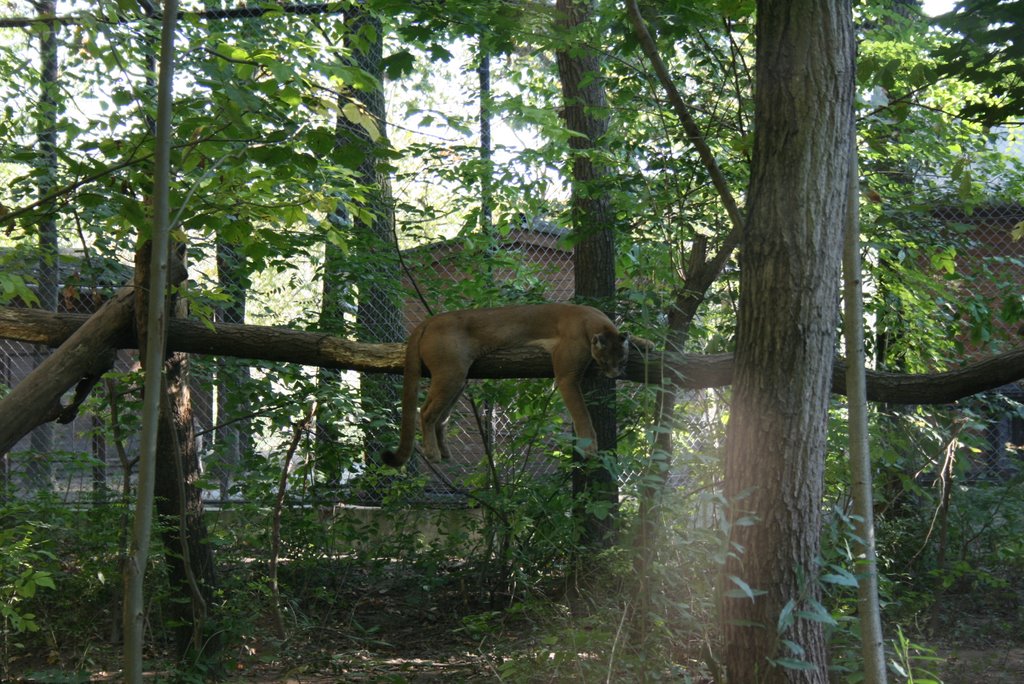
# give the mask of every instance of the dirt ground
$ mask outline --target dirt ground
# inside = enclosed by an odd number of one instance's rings
[[[570,640],[546,641],[562,627],[579,630],[584,644],[588,633],[555,606],[544,614],[517,618],[501,612],[488,613],[488,605],[470,605],[458,585],[426,586],[414,576],[400,576],[387,586],[366,578],[325,576],[313,582],[321,594],[307,593],[301,614],[288,613],[288,638],[282,642],[268,637],[273,631],[269,623],[251,626],[249,633],[261,635],[232,644],[224,659],[232,664],[225,682],[265,684],[323,684],[341,682],[429,683],[434,682],[574,682],[605,681],[610,654],[572,651],[563,669],[547,667],[547,651],[560,649]],[[945,596],[942,614],[935,616],[933,633],[907,637],[931,649],[920,652],[914,681],[938,680],[947,684],[1017,684],[1024,681],[1024,631],[1015,591],[987,599],[980,595]],[[20,674],[11,681],[19,683],[119,681],[120,652],[118,646],[93,645],[86,660],[77,648],[59,657],[18,660]],[[711,680],[699,664],[699,653],[672,653],[676,668],[651,679],[709,684]],[[472,630],[470,617],[492,614],[495,618]],[[154,672],[147,681],[173,681],[166,673]],[[589,660],[590,667],[574,669],[572,660]],[[611,682],[640,681],[617,676]],[[908,681],[894,675],[890,682]]]
[[[243,647],[233,671],[227,673],[226,682],[258,684],[321,684],[379,682],[418,684],[437,682],[509,682],[499,671],[502,660],[527,645],[510,635],[503,648],[504,656],[453,629],[453,625],[436,622],[409,625],[388,635],[358,638],[329,629],[322,630],[320,641],[278,645],[253,643]],[[962,648],[947,645],[936,649],[942,661],[926,664],[943,684],[1018,684],[1024,681],[1024,645],[993,644],[987,647],[973,646]],[[91,672],[65,673],[64,677],[24,676],[12,680],[20,684],[51,682],[116,682],[122,680],[117,672],[97,668]],[[586,682],[586,678],[572,679],[536,678],[530,682]],[[165,673],[153,672],[146,681],[169,681]],[[892,682],[907,681],[893,676]],[[920,672],[918,681],[928,678]],[[111,653],[112,663],[116,661],[116,653]],[[695,679],[700,684],[709,680]]]
[[[1024,681],[1024,647],[995,646],[988,648],[942,648],[939,653],[946,659],[939,671],[945,684],[1018,684]]]

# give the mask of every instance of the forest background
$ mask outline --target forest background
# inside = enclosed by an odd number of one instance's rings
[[[366,2],[242,7],[186,3],[178,22],[171,194],[175,242],[187,247],[188,279],[172,290],[195,326],[183,335],[194,343],[215,329],[227,343],[188,359],[195,437],[163,482],[189,514],[161,508],[164,555],[152,559],[147,602],[148,662],[183,679],[242,672],[244,677],[409,678],[434,674],[526,681],[719,677],[728,660],[719,623],[723,598],[755,602],[764,590],[722,570],[738,554],[729,526],[757,524],[756,518],[730,518],[722,465],[731,397],[726,379],[667,393],[645,383],[621,383],[613,406],[594,407],[615,448],[592,469],[578,462],[548,380],[474,382],[458,433],[470,455],[435,472],[420,465],[399,476],[372,463],[395,437],[398,378],[393,360],[349,367],[323,354],[294,358],[308,338],[264,337],[225,324],[275,326],[369,343],[399,343],[416,312],[564,298],[552,273],[576,272],[572,290],[664,349],[715,358],[735,349],[740,278],[736,225],[753,164],[754,2],[641,3],[638,9],[685,107],[670,100],[625,9],[614,3],[566,4]],[[937,21],[909,1],[856,4],[858,185],[869,364],[875,370],[920,376],[1008,358],[1020,338],[1021,296],[1020,48],[1012,43],[1021,3],[973,2]],[[122,290],[150,230],[158,13],[146,3],[7,3],[0,5],[1,175],[3,338],[57,344],[52,318],[22,319],[27,310],[87,313]],[[1021,533],[1019,388],[947,402],[930,395],[870,405],[878,552],[890,674],[922,681],[959,668],[956,646],[995,646],[1006,661],[1020,633]],[[141,380],[133,354],[125,353],[72,400],[67,430],[47,422],[5,453],[2,543],[3,678],[74,680],[117,667],[112,645],[121,639],[120,594],[136,461]],[[830,407],[817,572],[771,622],[774,645],[761,664],[796,681],[823,665],[787,632],[798,619],[824,627],[831,676],[859,681],[856,544],[846,452],[846,404],[836,395]],[[4,340],[5,383],[13,388],[23,359],[39,362],[49,351]],[[533,262],[520,241],[525,232],[554,240],[548,262]],[[599,268],[578,259],[596,237],[609,247]],[[1008,661],[985,674],[1012,676],[1021,663]],[[20,407],[25,424],[47,418]]]

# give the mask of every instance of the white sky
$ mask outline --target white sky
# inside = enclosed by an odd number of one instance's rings
[[[924,11],[927,15],[934,16],[945,13],[952,9],[955,0],[924,0],[922,4]]]

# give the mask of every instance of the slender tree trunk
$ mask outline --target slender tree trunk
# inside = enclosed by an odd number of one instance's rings
[[[711,178],[732,226],[713,255],[708,254],[707,239],[695,234],[687,260],[685,281],[677,288],[674,304],[668,311],[668,332],[665,342],[666,353],[683,354],[691,324],[709,289],[719,275],[735,249],[743,229],[743,216],[717,161],[689,107],[676,86],[668,69],[661,57],[636,0],[627,0],[626,8],[634,33],[666,93],[669,102],[679,118],[686,141],[693,146]],[[632,637],[635,643],[644,644],[650,628],[653,575],[652,571],[661,527],[661,501],[672,464],[673,438],[677,425],[676,411],[678,390],[685,380],[681,375],[670,372],[662,375],[656,403],[655,436],[649,464],[644,474],[645,483],[640,492],[638,531],[635,542],[634,573],[638,583],[632,627]]]
[[[852,18],[849,0],[760,0],[757,7],[756,132],[748,216],[741,254],[741,289],[732,406],[726,441],[725,469],[730,545],[722,579],[720,615],[729,682],[827,682],[823,621],[805,617],[822,611],[817,580],[827,416],[832,359],[835,351],[845,200],[852,126],[854,79]],[[778,658],[806,662],[807,668],[783,667]]]
[[[843,268],[844,272],[844,328],[848,366],[847,372],[849,455],[853,508],[857,538],[854,544],[854,555],[857,563],[859,616],[862,660],[866,684],[883,684],[887,681],[878,592],[878,579],[876,559],[872,475],[869,444],[865,361],[862,273],[860,249],[858,162],[855,130],[851,133],[852,145],[849,160],[849,177],[847,191],[847,221],[844,244]]]
[[[40,37],[40,95],[37,118],[40,164],[37,192],[40,199],[47,197],[56,185],[58,169],[56,146],[58,113],[57,96],[59,91],[58,74],[59,67],[58,56],[57,24],[51,21],[44,24]],[[51,203],[37,224],[39,252],[37,293],[41,309],[57,312],[59,300],[59,257],[56,203]],[[25,474],[25,484],[31,490],[49,490],[50,461],[54,445],[54,425],[47,423],[36,428],[31,434],[31,455]],[[52,17],[56,15],[56,2],[52,0],[41,0],[36,3],[39,16]],[[37,364],[43,362],[48,353],[41,349],[37,355]]]
[[[166,354],[168,319],[173,303],[166,298],[167,285],[177,285],[186,278],[183,255],[172,257],[170,245],[170,146],[173,112],[174,31],[177,2],[165,2],[159,54],[160,66],[157,93],[157,117],[154,122],[155,148],[152,240],[142,244],[136,256],[136,328],[145,380],[142,444],[140,450],[137,501],[131,546],[125,567],[125,679],[132,682],[141,681],[144,609],[143,604],[143,579],[147,563],[153,510],[167,522],[162,529],[165,555],[170,569],[171,587],[179,593],[169,610],[175,622],[179,658],[186,662],[204,661],[205,671],[217,675],[222,644],[218,634],[209,631],[208,612],[215,587],[213,554],[207,538],[201,494],[196,484],[199,476],[191,400],[188,387],[188,359],[184,353]]]
[[[608,107],[597,53],[581,44],[586,26],[591,20],[593,8],[589,0],[557,0],[556,5],[557,23],[574,49],[561,49],[556,54],[564,102],[563,115],[567,129],[580,134],[571,138],[572,155],[570,176],[572,180],[571,216],[573,231],[579,236],[574,251],[575,294],[578,301],[606,309],[611,308],[615,292],[615,216],[608,194],[602,187],[609,177],[608,168],[595,161],[595,154],[608,130]],[[577,515],[582,527],[581,541],[588,546],[606,546],[613,543],[618,500],[617,474],[609,470],[604,459],[599,462],[583,458],[578,448],[573,475],[573,490],[578,504]],[[617,437],[615,410],[615,381],[607,378],[587,376],[582,387],[597,435],[597,449],[605,453],[614,453]]]
[[[148,282],[147,322],[145,328],[148,342],[142,355],[146,366],[137,493],[133,532],[125,569],[124,624],[125,628],[124,661],[125,680],[131,684],[140,684],[143,680],[143,652],[145,609],[143,589],[151,536],[157,451],[157,436],[160,418],[160,402],[163,391],[161,374],[166,337],[165,289],[167,283],[169,227],[170,150],[173,100],[174,34],[177,12],[177,0],[165,0],[161,41],[155,144],[151,278]]]
[[[662,504],[672,466],[673,436],[678,425],[676,408],[680,378],[670,373],[662,377],[656,397],[655,435],[648,464],[644,471],[639,500],[637,531],[634,546],[633,571],[637,583],[631,627],[631,640],[640,647],[646,643],[651,630],[655,576],[653,571],[662,525]],[[669,329],[665,346],[667,352],[683,353],[692,321],[704,297],[702,293],[691,292],[684,286],[668,315]],[[702,250],[695,245],[690,262],[702,269],[708,268]]]
[[[481,167],[480,214],[479,224],[481,233],[489,238],[493,238],[493,227],[492,216],[493,212],[492,131],[491,100],[491,66],[490,55],[486,52],[487,48],[481,39],[478,46],[480,52],[477,70],[479,87],[480,144],[479,155]]]

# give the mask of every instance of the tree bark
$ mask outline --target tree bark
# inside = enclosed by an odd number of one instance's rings
[[[49,20],[40,34],[40,95],[37,114],[37,132],[39,148],[37,195],[40,200],[48,196],[56,185],[58,173],[57,140],[59,82],[58,25]],[[37,270],[39,307],[49,311],[58,311],[60,280],[60,264],[57,202],[49,202],[37,223],[39,256]],[[54,444],[53,425],[46,424],[38,427],[31,435],[31,453],[24,474],[25,485],[34,491],[47,491],[50,484],[50,459]],[[53,17],[56,11],[56,0],[42,0],[36,3],[39,18]],[[37,355],[37,364],[43,360],[42,350]]]
[[[161,398],[163,394],[162,364],[165,354],[167,326],[165,300],[169,272],[170,196],[171,173],[170,161],[173,109],[173,72],[175,63],[174,32],[176,21],[177,0],[165,0],[161,31],[154,142],[153,204],[150,259],[145,259],[151,266],[149,271],[137,272],[137,299],[146,303],[137,307],[136,314],[147,313],[145,324],[139,323],[139,335],[143,340],[140,357],[144,370],[144,386],[134,520],[124,570],[124,680],[133,684],[142,684],[143,673],[144,625],[145,620],[144,581],[151,538]]]
[[[189,359],[186,353],[169,351],[162,365],[161,397],[154,466],[154,496],[156,512],[162,522],[160,529],[171,589],[175,596],[166,607],[172,622],[178,659],[184,663],[202,661],[207,671],[219,672],[222,647],[222,637],[210,628],[209,613],[216,585],[214,557],[208,537],[201,491],[197,483],[201,475],[196,444],[192,401],[189,386]],[[149,252],[151,244],[147,242],[136,257],[137,292],[146,292],[151,281]],[[148,303],[140,296],[136,301],[136,325],[140,337],[144,338]],[[173,297],[166,308],[174,315],[167,320],[181,319],[186,312],[180,301]],[[182,266],[172,270],[171,286],[178,286],[185,276],[184,265],[175,258],[174,262]]]
[[[740,259],[740,299],[733,397],[725,450],[725,488],[730,546],[722,577],[720,616],[729,682],[828,682],[827,664],[820,591],[817,581],[828,401],[837,323],[845,195],[851,141],[854,83],[852,15],[849,0],[760,0],[757,5],[755,141],[748,216]]]
[[[196,445],[192,406],[189,390],[188,354],[173,352],[164,364],[165,386],[165,401],[162,405],[158,435],[155,486],[156,509],[163,522],[160,529],[169,571],[169,582],[175,595],[165,608],[172,619],[178,658],[184,663],[202,662],[206,671],[219,671],[221,667],[222,637],[210,622],[210,610],[217,585],[213,550],[208,538],[202,495],[198,482],[201,475]]]
[[[357,274],[358,303],[356,314],[357,339],[367,342],[399,342],[406,334],[401,308],[403,297],[400,291],[401,273],[398,260],[394,208],[390,177],[379,163],[377,151],[387,144],[387,118],[382,66],[384,33],[382,21],[362,4],[352,3],[345,12],[352,63],[381,82],[380,88],[354,90],[354,96],[376,123],[381,138],[373,140],[366,129],[339,114],[336,133],[338,141],[356,142],[366,154],[358,169],[357,182],[370,190],[367,203],[372,220],[351,217],[352,232],[356,238],[352,245],[352,253],[359,266],[343,265],[349,272]],[[392,410],[400,403],[401,378],[364,376],[360,380],[360,400],[368,414],[377,414]],[[374,460],[388,444],[397,443],[396,420],[384,430],[370,426],[364,428],[363,443],[366,456]],[[334,283],[324,283],[328,289]],[[325,306],[329,300],[325,292]]]
[[[853,545],[858,586],[858,615],[864,678],[865,684],[886,684],[885,647],[881,623],[875,538],[872,469],[870,454],[865,365],[863,294],[859,215],[859,168],[855,129],[851,134],[847,191],[847,207],[843,257],[844,289],[844,338],[849,362],[846,376],[848,392],[848,442],[851,492],[856,536]]]
[[[608,194],[602,187],[608,180],[608,168],[595,161],[595,151],[599,150],[608,129],[608,108],[598,54],[578,40],[579,33],[591,20],[593,9],[589,0],[556,0],[557,24],[574,48],[557,50],[556,57],[564,101],[563,116],[566,128],[577,134],[570,138],[572,194],[571,201],[571,225],[577,240],[573,251],[576,301],[604,309],[612,315],[615,289],[615,216]],[[586,546],[605,547],[613,543],[618,504],[617,474],[609,470],[606,459],[587,458],[578,450],[574,452],[573,485],[577,519],[581,527],[581,542]],[[613,456],[617,440],[614,380],[589,374],[580,382],[597,436],[597,451]]]

